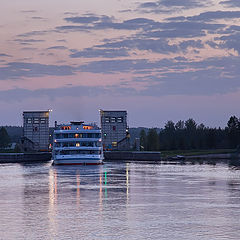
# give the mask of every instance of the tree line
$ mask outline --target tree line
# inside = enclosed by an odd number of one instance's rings
[[[197,124],[195,120],[191,118],[185,121],[180,120],[175,123],[172,121],[167,121],[163,129],[158,133],[156,128],[151,128],[146,131],[143,128],[140,133],[140,150],[148,151],[177,150],[207,149],[237,148],[240,144],[240,119],[235,116],[231,116],[225,128],[213,128],[207,127],[203,124]]]
[[[3,148],[4,148],[8,147],[11,142],[11,140],[5,128],[3,127],[1,127],[0,130],[0,149]]]

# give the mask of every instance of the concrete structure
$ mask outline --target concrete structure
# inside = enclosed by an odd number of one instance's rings
[[[121,147],[124,147],[124,151],[125,150],[128,150],[130,144],[129,143],[129,137],[127,123],[127,111],[108,111],[100,110],[101,125],[102,135],[103,146],[104,150],[123,150]]]
[[[29,139],[30,138],[25,137],[21,137],[20,142],[20,148],[22,152],[33,152],[35,150],[35,146],[34,142]]]
[[[48,151],[49,149],[49,111],[27,111],[23,112],[23,133],[24,137],[29,139],[30,140],[34,143],[34,150],[37,151]]]

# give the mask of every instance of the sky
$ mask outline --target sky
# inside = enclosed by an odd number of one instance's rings
[[[108,110],[128,110],[128,123],[130,127],[163,127],[168,120],[177,121],[193,118],[197,123],[212,127],[225,127],[230,116],[235,115],[239,118],[240,86],[240,1],[232,0],[102,0],[81,1],[77,0],[60,1],[54,0],[0,0],[0,125],[22,125],[22,111],[53,109],[50,118],[51,126],[55,120],[64,123],[74,120],[99,123],[99,109]]]

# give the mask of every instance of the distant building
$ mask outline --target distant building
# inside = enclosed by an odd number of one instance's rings
[[[23,133],[25,141],[26,143],[26,138],[29,139],[28,144],[28,146],[30,142],[34,150],[37,151],[47,151],[49,148],[49,111],[27,111],[23,112]]]
[[[127,111],[108,111],[100,110],[101,128],[102,134],[102,138],[103,146],[104,150],[128,150],[130,145],[128,130],[127,123]]]

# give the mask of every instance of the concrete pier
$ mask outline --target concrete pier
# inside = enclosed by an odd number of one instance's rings
[[[126,161],[160,161],[162,160],[161,156],[161,152],[151,152],[133,151],[105,151],[104,154],[104,161],[115,161],[119,160]]]
[[[21,162],[32,163],[39,162],[50,161],[52,157],[52,154],[49,152],[44,152],[40,153],[0,153],[0,164],[3,163],[23,163]]]

